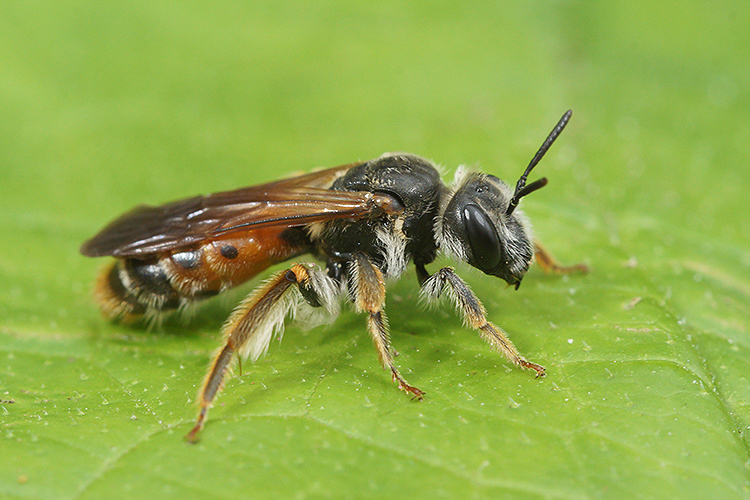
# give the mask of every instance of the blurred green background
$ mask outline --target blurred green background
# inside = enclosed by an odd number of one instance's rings
[[[750,204],[747,193],[750,182],[750,7],[745,1],[313,2],[3,2],[0,8],[0,467],[0,498],[497,498],[750,498]],[[550,185],[523,202],[539,237],[562,261],[590,263],[592,274],[559,278],[532,269],[518,293],[477,272],[461,271],[486,305],[490,318],[505,329],[527,357],[548,367],[546,380],[512,368],[445,308],[438,312],[414,313],[419,292],[412,272],[390,287],[388,309],[401,372],[428,395],[424,402],[409,401],[379,367],[362,318],[347,310],[330,328],[306,331],[293,324],[266,357],[229,381],[197,446],[181,441],[196,415],[192,401],[227,313],[249,288],[211,302],[189,323],[172,318],[158,331],[103,321],[90,297],[90,285],[103,262],[80,257],[77,247],[114,217],[133,206],[244,186],[320,166],[331,166],[401,150],[432,158],[451,174],[457,164],[471,164],[513,183],[562,112],[574,108],[572,122],[535,173],[550,178]]]

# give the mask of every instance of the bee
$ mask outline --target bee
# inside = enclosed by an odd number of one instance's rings
[[[423,299],[436,300],[447,294],[463,320],[513,364],[544,377],[546,368],[523,357],[503,330],[487,320],[484,305],[450,266],[430,274],[426,268],[442,252],[518,288],[534,257],[544,270],[561,273],[587,270],[586,265],[562,266],[532,237],[529,222],[518,206],[522,198],[548,184],[546,177],[527,184],[527,178],[572,117],[568,110],[553,129],[513,188],[494,176],[459,168],[452,185],[445,186],[435,165],[422,157],[403,153],[388,153],[369,161],[353,163],[247,188],[191,198],[159,206],[140,206],[118,218],[81,246],[81,254],[91,257],[111,256],[117,259],[103,270],[95,285],[95,296],[107,318],[131,321],[180,309],[243,283],[273,265],[308,253],[325,263],[324,269],[313,263],[296,263],[274,274],[239,304],[222,327],[223,341],[208,370],[197,398],[199,412],[195,425],[185,438],[195,442],[234,359],[255,361],[267,351],[271,339],[282,332],[286,316],[307,305],[336,315],[343,295],[351,301],[356,312],[363,313],[380,362],[401,390],[420,400],[425,393],[407,382],[396,366],[385,311],[387,278],[401,277],[410,262],[414,264]]]

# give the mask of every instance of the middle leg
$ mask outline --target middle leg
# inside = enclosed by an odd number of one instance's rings
[[[351,293],[356,311],[368,313],[367,323],[369,332],[377,350],[382,367],[391,372],[393,380],[398,383],[400,389],[411,394],[418,399],[422,399],[424,392],[406,382],[395,365],[390,340],[387,318],[384,311],[386,290],[383,276],[381,272],[364,253],[355,253],[351,262],[350,275]]]

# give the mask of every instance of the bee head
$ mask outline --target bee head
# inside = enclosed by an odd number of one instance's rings
[[[516,210],[521,198],[546,185],[548,179],[542,178],[527,185],[527,176],[541,159],[566,125],[572,113],[568,110],[553,129],[516,184],[515,190],[495,176],[479,173],[458,173],[453,192],[446,204],[438,225],[438,239],[444,249],[487,274],[499,277],[517,288],[529,267],[534,251],[529,222],[520,210]]]

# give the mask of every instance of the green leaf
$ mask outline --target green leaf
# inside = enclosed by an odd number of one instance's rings
[[[8,2],[0,19],[0,358],[0,498],[168,498],[750,498],[750,249],[749,152],[750,9],[740,0],[715,5],[699,2],[541,2],[449,4],[248,2],[105,2]],[[401,395],[377,361],[363,318],[347,310],[327,329],[289,325],[282,343],[273,342],[268,356],[228,380],[197,446],[182,441],[197,416],[193,401],[228,313],[256,282],[200,308],[191,322],[170,317],[160,329],[109,323],[100,317],[89,291],[101,263],[78,255],[80,243],[130,207],[258,183],[298,171],[376,157],[385,151],[408,150],[446,164],[446,180],[458,164],[476,165],[513,183],[563,111],[574,108],[573,121],[535,172],[551,183],[522,202],[539,238],[561,261],[591,264],[591,274],[557,277],[532,268],[518,292],[473,270],[459,270],[525,356],[548,367],[544,380],[512,367],[455,317],[450,306],[421,312],[413,270],[389,287],[387,310],[403,375],[428,394],[422,403]]]

